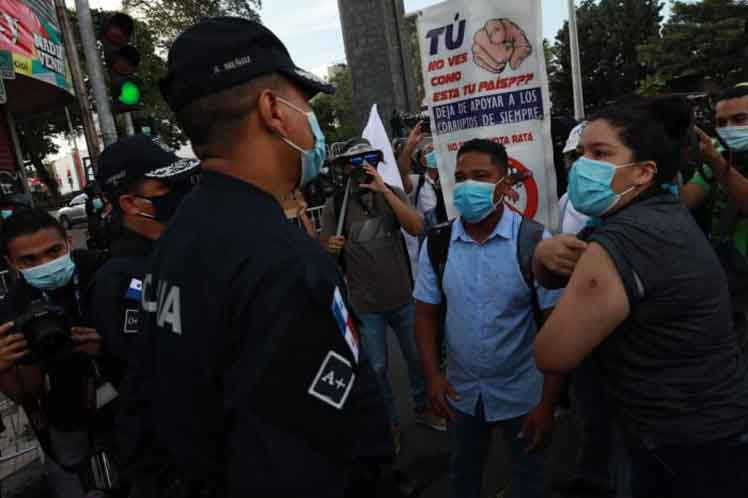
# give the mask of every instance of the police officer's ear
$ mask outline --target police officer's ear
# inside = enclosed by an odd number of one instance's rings
[[[260,93],[257,103],[258,114],[260,121],[260,125],[264,127],[269,132],[285,138],[290,138],[290,132],[288,126],[291,116],[294,110],[280,101],[276,93],[269,89],[265,89]]]
[[[137,216],[150,209],[150,205],[138,196],[131,194],[123,194],[118,197],[118,206],[123,214],[131,216]]]

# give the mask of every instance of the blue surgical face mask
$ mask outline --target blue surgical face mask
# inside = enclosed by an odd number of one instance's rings
[[[454,191],[454,203],[455,207],[460,213],[464,220],[470,223],[477,223],[483,220],[493,213],[500,202],[494,202],[494,194],[496,187],[504,180],[503,176],[496,184],[488,182],[482,182],[471,180],[464,181],[456,184]]]
[[[602,216],[608,212],[619,202],[622,197],[633,190],[635,185],[621,193],[615,193],[612,189],[611,184],[617,169],[631,166],[638,163],[630,163],[619,165],[615,165],[607,162],[581,157],[574,163],[570,172],[568,189],[569,199],[576,210],[588,216],[597,217]]]
[[[728,127],[717,128],[717,132],[731,150],[735,152],[743,152],[748,151],[748,126],[732,126]]]
[[[427,154],[426,155],[426,163],[428,168],[433,169],[437,169],[438,167],[436,151],[432,151]]]
[[[276,98],[293,109],[307,116],[309,125],[315,140],[314,146],[310,150],[305,150],[284,137],[280,138],[293,148],[301,152],[301,173],[299,186],[303,187],[310,182],[319,176],[321,170],[326,158],[326,147],[325,138],[315,114],[313,111],[304,111],[290,102],[280,97]]]
[[[102,209],[103,207],[103,203],[101,199],[97,198],[96,198],[92,200],[92,205],[95,211],[96,210],[97,211]]]
[[[6,219],[12,216],[13,214],[13,210],[1,210],[0,212],[0,216],[4,219]]]
[[[20,270],[25,281],[33,287],[44,290],[52,290],[60,288],[67,285],[75,272],[75,264],[72,260],[69,252],[64,255],[56,259],[44,264],[30,268]]]

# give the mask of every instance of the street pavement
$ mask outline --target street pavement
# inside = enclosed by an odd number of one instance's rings
[[[418,497],[423,498],[448,498],[449,443],[447,433],[441,433],[415,424],[406,368],[394,334],[390,334],[390,362],[391,380],[403,423],[402,453],[395,466],[397,470],[402,471],[416,486],[403,486],[396,472],[387,472],[378,491],[378,498]],[[551,483],[566,479],[571,474],[576,455],[578,438],[571,417],[567,415],[556,419],[556,428],[551,445],[548,450],[546,480],[550,494]],[[496,432],[493,439],[485,472],[482,498],[497,498],[510,482],[510,461],[507,447],[500,433]]]

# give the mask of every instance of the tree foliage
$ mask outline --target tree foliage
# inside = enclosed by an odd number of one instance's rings
[[[138,75],[143,82],[143,98],[144,109],[135,113],[133,117],[136,123],[143,120],[153,121],[162,144],[177,149],[188,141],[177,126],[173,115],[160,94],[157,82],[164,76],[166,69],[166,61],[158,54],[163,52],[158,48],[159,39],[149,24],[136,19],[133,43],[141,54],[141,60],[138,70]],[[59,148],[54,139],[68,133],[69,129],[65,114],[60,108],[49,112],[25,116],[19,116],[18,125],[19,136],[26,161],[33,165],[36,176],[46,185],[55,197],[59,191],[59,187],[47,168],[46,157],[59,153]],[[78,102],[68,105],[74,131],[77,135],[83,132]],[[113,12],[92,10],[92,15],[96,32]],[[124,126],[121,116],[117,116],[118,131],[120,136],[124,136]],[[85,61],[79,35],[76,39],[80,60]],[[77,26],[77,18],[75,12],[69,11],[72,26]],[[94,109],[91,96],[84,96],[86,104]],[[87,79],[87,66],[82,63],[83,76]]]
[[[748,3],[744,0],[703,0],[697,3],[677,1],[672,4],[672,15],[663,27],[661,36],[651,40],[640,47],[640,62],[653,70],[642,83],[641,93],[652,94],[679,89],[675,87],[675,81],[691,76],[711,78],[720,87],[748,80]]]
[[[351,70],[347,65],[340,65],[338,71],[333,74],[329,81],[337,87],[334,95],[320,94],[313,99],[311,103],[328,143],[344,141],[360,134],[361,130],[356,127],[356,121],[353,109],[353,90]]]
[[[639,83],[654,72],[654,66],[641,64],[637,53],[639,46],[657,37],[662,19],[661,13],[663,6],[662,0],[582,0],[577,9],[577,21],[583,89],[586,109],[597,108],[616,98],[635,92]],[[551,94],[555,114],[573,114],[573,103],[570,46],[567,21],[557,35],[555,43],[551,49],[552,59],[549,69]]]
[[[47,156],[59,153],[59,148],[52,138],[67,131],[67,126],[64,112],[50,112],[30,116],[26,119],[18,121],[17,126],[18,135],[25,162],[31,165],[34,171],[34,176],[47,186],[51,196],[55,198],[59,196],[59,185],[50,171],[49,164],[44,161]]]
[[[258,10],[261,6],[261,0],[124,0],[122,5],[126,8],[131,8],[138,17],[145,20],[153,33],[158,33],[160,46],[164,48],[170,46],[174,39],[186,28],[207,17],[224,16],[236,16],[259,21]]]

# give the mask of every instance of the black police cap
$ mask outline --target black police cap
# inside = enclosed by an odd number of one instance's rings
[[[297,67],[293,62],[286,48],[276,35],[260,23],[236,17],[217,17],[204,20],[189,28],[178,37],[169,51],[167,76],[160,81],[161,93],[171,108],[176,111],[201,98],[250,81],[260,76],[276,72],[285,76],[297,84],[308,94],[334,93],[335,88],[309,72]]]
[[[109,194],[117,193],[125,186],[137,180],[144,179],[155,179],[170,183],[178,181],[199,171],[199,161],[191,159],[184,159],[160,146],[149,137],[144,135],[136,135],[119,140],[105,148],[98,159],[97,179],[103,191]]]

